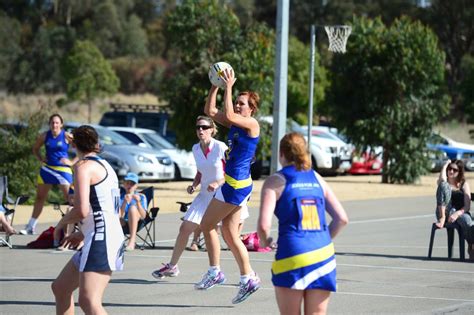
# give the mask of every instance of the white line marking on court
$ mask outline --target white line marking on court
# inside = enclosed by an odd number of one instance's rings
[[[374,219],[354,221],[350,221],[349,225],[358,224],[371,223],[378,222],[397,221],[408,220],[424,218],[429,217],[433,217],[434,219],[434,214],[430,214],[428,215],[420,215],[412,216],[398,217],[386,218]]]
[[[339,291],[335,294],[349,295],[368,296],[383,297],[396,298],[415,299],[437,300],[446,301],[467,302],[474,302],[474,300],[463,299],[443,298],[430,297],[420,296],[404,296],[400,295],[382,294],[363,293],[347,292],[343,292]]]
[[[467,274],[474,274],[474,272],[468,271],[449,270],[445,269],[437,269],[417,268],[401,267],[387,266],[365,265],[348,264],[338,263],[337,266],[353,267],[364,268],[381,269],[402,270],[417,271],[438,272],[446,273]]]

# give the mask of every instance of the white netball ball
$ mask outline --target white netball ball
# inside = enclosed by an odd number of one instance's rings
[[[232,66],[229,64],[225,62],[217,62],[210,67],[208,75],[209,75],[209,79],[212,84],[220,88],[225,88],[225,83],[222,78],[223,74],[226,69],[232,70]]]

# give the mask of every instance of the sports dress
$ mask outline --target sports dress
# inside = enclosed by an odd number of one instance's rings
[[[277,173],[286,178],[286,185],[276,205],[275,214],[279,221],[278,249],[272,267],[272,283],[276,286],[300,290],[313,289],[320,289],[330,291],[336,291],[336,264],[334,248],[325,217],[325,202],[324,193],[314,171],[297,171],[294,165],[285,167]]]
[[[225,143],[215,139],[211,139],[208,152],[205,154],[202,150],[199,143],[195,144],[192,149],[193,155],[197,165],[197,169],[201,174],[201,188],[199,193],[191,204],[184,217],[184,220],[198,224],[199,225],[210,202],[214,196],[216,192],[208,192],[207,188],[209,184],[224,178],[225,151],[227,150],[227,146]]]
[[[93,271],[97,272],[106,271],[114,271],[123,269],[124,237],[119,219],[120,197],[119,182],[117,176],[108,162],[101,158],[96,156],[92,157],[87,157],[84,159],[96,161],[106,169],[106,175],[104,179],[98,183],[90,186],[90,211],[86,218],[82,220],[81,230],[84,235],[84,247],[73,256],[73,261],[80,272]]]
[[[252,191],[253,186],[250,174],[250,167],[255,155],[259,137],[250,137],[244,129],[235,126],[231,126],[228,135],[229,148],[226,153],[225,183],[221,187],[216,194],[215,198],[221,201],[238,206],[246,205]]]
[[[46,163],[41,167],[37,182],[40,184],[67,185],[71,184],[73,180],[71,167],[63,164],[59,161],[63,158],[68,158],[68,151],[69,145],[66,140],[65,131],[61,130],[60,134],[54,138],[50,129],[46,134],[45,140],[46,158]]]

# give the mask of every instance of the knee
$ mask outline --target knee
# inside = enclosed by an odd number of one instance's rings
[[[51,285],[51,289],[55,297],[58,297],[67,295],[67,293],[66,291],[60,284],[57,280],[54,280]]]

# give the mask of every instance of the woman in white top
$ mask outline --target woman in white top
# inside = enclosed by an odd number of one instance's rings
[[[79,305],[85,314],[106,314],[105,310],[102,305],[102,298],[113,271],[123,269],[123,249],[124,237],[119,219],[119,202],[120,198],[118,177],[107,162],[96,155],[99,150],[98,135],[94,128],[90,126],[80,126],[73,131],[73,145],[76,149],[79,160],[74,166],[74,208],[61,219],[55,229],[55,239],[59,239],[59,232],[68,224],[82,223],[81,232],[74,233],[63,240],[63,244],[74,247],[84,240],[84,246],[68,262],[52,285],[52,289],[55,296],[57,314],[74,314],[73,292],[79,287]]]
[[[198,171],[194,179],[193,184],[187,187],[187,193],[193,194],[197,186],[201,185],[201,189],[199,193],[193,201],[185,215],[178,234],[170,262],[166,264],[161,268],[152,272],[153,277],[160,279],[164,277],[175,277],[180,273],[177,264],[187,244],[190,234],[194,232],[199,225],[206,210],[216,191],[224,182],[225,151],[228,149],[226,144],[213,138],[217,132],[217,128],[213,120],[206,116],[199,116],[196,121],[196,133],[200,141],[193,146],[192,150],[196,163]]]

